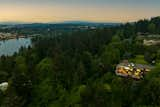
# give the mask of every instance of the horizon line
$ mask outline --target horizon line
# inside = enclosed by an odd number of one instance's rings
[[[136,20],[135,18],[135,20],[125,21],[99,21],[85,20],[70,20],[56,21],[13,21],[15,20],[11,21],[0,21],[0,24],[6,24],[4,23],[8,24],[6,23],[10,24],[8,23],[15,24],[19,24],[17,23],[22,24],[29,24],[27,23],[32,24],[36,23],[40,23],[44,24],[42,23],[46,24],[49,23],[47,24],[54,23],[52,24],[61,23],[66,23],[77,22],[81,23],[80,22],[84,23],[82,22],[91,23],[131,23],[136,22],[140,20],[150,20],[152,18],[156,17],[160,17],[160,16],[152,16],[148,18],[140,18]]]

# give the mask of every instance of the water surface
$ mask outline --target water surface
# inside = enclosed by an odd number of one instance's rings
[[[20,38],[18,39],[13,39],[2,41],[0,41],[0,56],[5,55],[10,56],[14,54],[16,52],[18,52],[21,47],[27,47],[31,45],[31,39],[29,38]]]

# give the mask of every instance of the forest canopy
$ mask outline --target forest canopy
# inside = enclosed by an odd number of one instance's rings
[[[46,31],[40,30],[39,31],[42,35],[32,39],[33,46],[26,48],[21,47],[20,51],[12,56],[1,56],[0,61],[0,82],[8,82],[9,84],[8,89],[4,92],[0,91],[0,106],[3,107],[151,107],[160,106],[160,46],[159,44],[147,46],[143,44],[143,39],[139,39],[140,36],[146,37],[149,35],[160,35],[160,17],[156,17],[149,20],[141,20],[134,23],[127,23],[119,26],[107,27],[91,30],[79,31],[71,33],[65,33],[56,37],[52,30],[46,35]],[[145,75],[143,79],[138,81],[131,78],[126,78],[120,77],[115,74],[116,65],[123,60],[130,60],[136,63],[143,63],[154,66],[154,69]],[[4,31],[11,31],[15,29],[8,29]],[[25,31],[25,27],[21,32]],[[155,63],[151,62],[155,61]]]

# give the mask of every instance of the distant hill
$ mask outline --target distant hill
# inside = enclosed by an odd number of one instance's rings
[[[115,25],[113,26],[118,25],[122,23],[116,23],[112,22],[114,23],[109,22],[111,23],[103,22],[96,22],[82,21],[66,21],[61,24],[76,24],[89,25]]]
[[[0,22],[0,26],[5,26],[22,28],[23,27],[41,27],[44,28],[42,27],[54,26],[52,25],[57,26],[71,26],[72,25],[77,26],[81,25],[82,26],[117,26],[121,24],[122,23],[109,23],[95,22],[81,21],[64,21],[66,22],[61,22],[57,23],[53,22],[47,23],[30,23],[16,22]]]

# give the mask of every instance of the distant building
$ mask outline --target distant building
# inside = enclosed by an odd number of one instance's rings
[[[160,44],[160,40],[155,40],[151,39],[153,40],[148,40],[144,39],[143,42],[144,45],[148,46]]]

